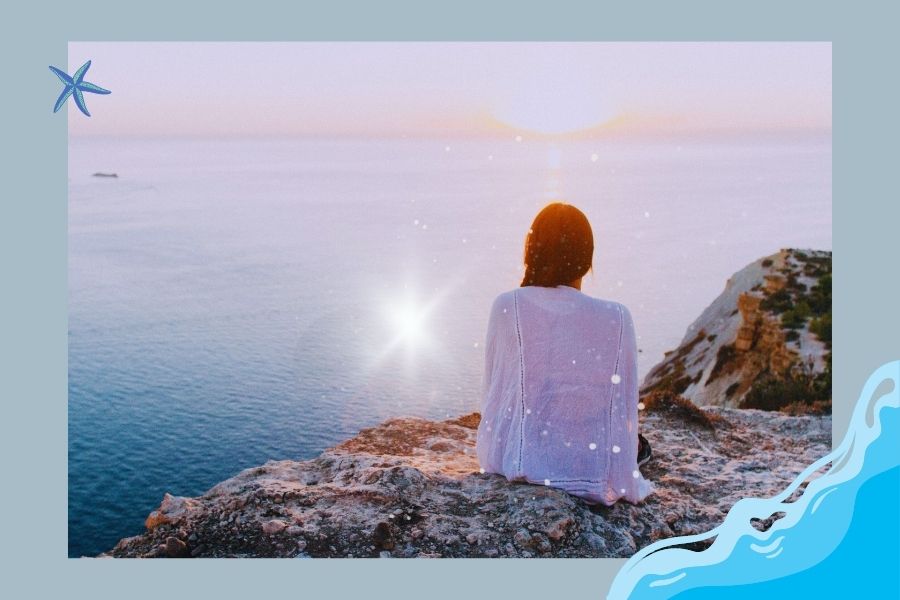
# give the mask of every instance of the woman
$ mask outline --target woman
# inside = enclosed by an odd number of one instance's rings
[[[481,423],[478,428],[477,449],[479,461],[484,471],[502,474],[509,479],[554,486],[593,503],[611,505],[621,498],[637,504],[654,489],[639,471],[637,350],[633,323],[628,309],[619,303],[590,297],[580,291],[583,276],[592,268],[593,234],[585,215],[571,204],[552,203],[540,211],[527,236],[525,246],[525,272],[521,287],[499,295],[491,308],[487,337]],[[643,455],[650,455],[644,438]]]

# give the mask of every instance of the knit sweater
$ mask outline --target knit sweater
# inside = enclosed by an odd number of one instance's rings
[[[477,436],[477,455],[484,471],[502,474],[512,481],[525,481],[559,488],[593,503],[614,504],[620,497],[636,504],[653,491],[653,485],[642,477],[637,465],[638,401],[637,354],[634,326],[629,311],[623,304],[591,297],[570,286],[545,287],[527,286],[498,295],[491,309],[486,340],[481,419]]]

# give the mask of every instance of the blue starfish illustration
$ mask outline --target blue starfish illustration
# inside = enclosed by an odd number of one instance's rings
[[[87,116],[91,116],[84,101],[83,92],[88,92],[98,94],[110,94],[111,92],[94,84],[84,81],[84,77],[92,62],[89,60],[84,64],[71,77],[61,70],[53,66],[49,67],[52,72],[61,80],[65,87],[56,102],[54,109],[54,113],[60,110],[70,96],[74,96],[74,100],[78,108]]]

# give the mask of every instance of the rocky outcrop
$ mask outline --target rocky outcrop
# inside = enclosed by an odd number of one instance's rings
[[[792,393],[810,404],[817,402],[830,404],[831,252],[787,249],[753,262],[730,278],[723,292],[688,329],[687,334],[678,348],[666,354],[665,359],[648,373],[641,388],[642,394],[662,389],[679,394],[699,405],[742,406],[749,394],[758,402],[762,386],[790,380]],[[808,394],[803,391],[804,385],[810,388]]]
[[[481,472],[474,452],[478,414],[440,422],[398,417],[367,430],[308,461],[274,461],[241,472],[194,499],[167,495],[146,520],[146,533],[121,540],[105,557],[627,557],[657,539],[705,532],[719,525],[734,502],[745,496],[768,497],[782,490],[800,471],[830,451],[831,416],[794,416],[780,412],[730,408],[765,398],[761,388],[777,398],[823,394],[822,378],[830,382],[830,253],[785,250],[757,261],[732,276],[723,292],[691,326],[683,342],[648,374],[642,391],[641,430],[653,447],[653,457],[641,470],[657,489],[640,506],[619,502],[611,507],[591,504],[550,487],[508,481],[501,476]],[[759,515],[755,527],[766,530],[782,514]],[[799,364],[812,374],[804,380],[793,374]]]
[[[475,455],[476,414],[438,423],[416,418],[396,418],[370,429],[308,461],[275,461],[244,471],[194,499],[166,495],[159,508],[147,517],[145,534],[124,539],[103,556],[128,557],[626,557],[659,538],[704,532],[718,525],[734,502],[742,496],[769,496],[784,488],[804,467],[830,450],[831,417],[791,416],[770,412],[712,407],[701,409],[674,395],[658,392],[645,397],[640,427],[653,446],[653,459],[641,469],[657,488],[641,505],[592,506],[555,488],[508,481],[500,475],[480,473]],[[758,528],[767,528],[777,515],[759,515]]]

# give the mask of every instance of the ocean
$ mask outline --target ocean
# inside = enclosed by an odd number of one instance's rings
[[[554,141],[539,139],[176,139],[72,137],[69,142],[68,300],[69,312],[69,556],[93,555],[142,530],[144,517],[158,505],[164,493],[196,496],[223,479],[270,459],[305,459],[389,417],[403,414],[442,419],[478,409],[486,318],[494,296],[519,285],[524,236],[538,209],[560,198],[584,210],[596,235],[594,271],[584,279],[584,293],[626,303],[635,318],[642,376],[682,339],[687,327],[722,290],[728,277],[751,261],[785,247],[832,249],[831,134],[793,133]]]

